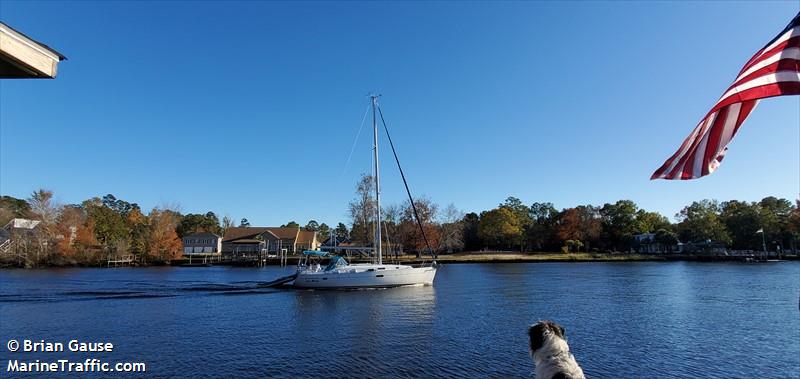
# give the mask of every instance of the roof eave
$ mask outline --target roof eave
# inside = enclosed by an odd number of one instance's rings
[[[0,78],[55,78],[57,73],[57,66],[60,61],[65,60],[65,56],[46,45],[38,42],[0,21],[0,58],[6,65],[0,73]]]

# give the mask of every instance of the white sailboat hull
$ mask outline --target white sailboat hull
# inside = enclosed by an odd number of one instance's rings
[[[432,285],[436,274],[436,267],[415,267],[403,265],[393,265],[353,264],[335,270],[325,271],[299,270],[293,284],[300,288],[382,288],[417,285]]]

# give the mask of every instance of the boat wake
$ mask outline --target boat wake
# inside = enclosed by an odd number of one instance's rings
[[[171,283],[164,285],[152,285],[152,283],[122,282],[114,283],[123,288],[77,289],[17,289],[17,293],[0,293],[0,304],[7,303],[34,302],[60,302],[139,299],[191,296],[231,296],[275,293],[281,291],[273,287],[286,281],[275,284],[278,280],[267,282],[254,281],[250,282],[220,283],[206,282]],[[107,283],[85,282],[79,286],[107,286]]]

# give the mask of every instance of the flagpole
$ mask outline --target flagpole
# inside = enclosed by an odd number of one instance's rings
[[[757,235],[758,233],[762,234],[762,252],[764,261],[768,260],[767,259],[767,254],[765,238],[765,233],[763,227],[756,231]]]

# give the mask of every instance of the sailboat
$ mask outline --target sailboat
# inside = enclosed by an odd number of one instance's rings
[[[332,255],[326,252],[318,251],[305,251],[303,259],[298,266],[293,285],[300,288],[381,288],[420,285],[432,285],[434,280],[437,269],[435,259],[431,264],[416,266],[396,264],[383,264],[382,254],[380,188],[380,172],[378,142],[378,127],[376,117],[377,95],[371,95],[374,145],[373,147],[376,212],[376,222],[374,247],[375,259],[373,263],[365,264],[351,264],[344,257]],[[418,224],[427,243],[427,239],[424,235],[424,230],[416,214],[416,209],[406,183],[406,189]],[[326,267],[310,262],[330,256],[330,260]],[[405,184],[405,178],[401,167],[400,172]],[[385,123],[381,110],[381,119],[386,129]],[[390,144],[391,139],[386,128]],[[394,147],[392,142],[392,151]]]

